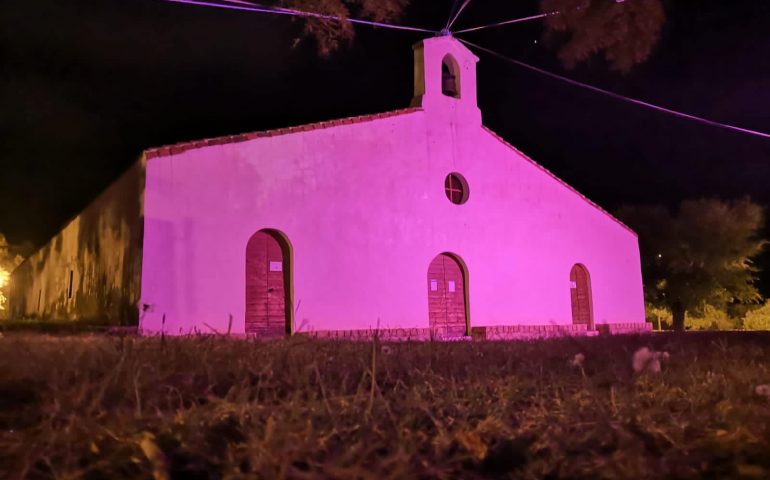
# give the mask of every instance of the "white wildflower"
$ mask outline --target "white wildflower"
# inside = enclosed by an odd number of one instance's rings
[[[670,359],[670,354],[667,352],[657,352],[646,347],[643,347],[635,352],[632,358],[632,365],[634,372],[638,374],[646,372],[653,373],[661,373],[661,361]]]
[[[585,358],[584,354],[578,352],[570,362],[571,366],[576,368],[581,367],[583,367],[584,362]]]
[[[763,396],[769,399],[770,399],[770,384],[762,384],[764,385],[759,385],[755,387],[755,393],[760,396]]]

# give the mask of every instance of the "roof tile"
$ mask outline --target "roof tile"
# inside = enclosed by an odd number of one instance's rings
[[[336,126],[347,125],[416,112],[422,110],[418,106],[384,113],[358,116],[330,121],[326,121],[291,127],[226,136],[187,142],[147,149],[144,153],[147,159],[178,154],[183,152],[208,146],[221,145],[244,142],[258,138],[264,138],[324,129]]]

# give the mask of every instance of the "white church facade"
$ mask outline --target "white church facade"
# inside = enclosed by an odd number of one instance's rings
[[[476,56],[450,36],[427,39],[415,46],[415,93],[412,108],[310,125],[194,142],[147,150],[135,169],[141,178],[139,218],[141,236],[128,225],[120,238],[140,243],[122,259],[135,266],[128,277],[133,285],[136,322],[144,334],[226,333],[271,337],[298,333],[321,337],[370,338],[376,330],[383,338],[514,338],[562,334],[583,335],[598,330],[613,332],[646,331],[638,238],[633,231],[485,127],[476,100]],[[77,313],[72,284],[79,288],[88,283],[89,263],[77,259],[83,246],[71,246],[73,273],[57,301],[72,302],[68,311]],[[30,270],[18,310],[41,309],[33,274]]]

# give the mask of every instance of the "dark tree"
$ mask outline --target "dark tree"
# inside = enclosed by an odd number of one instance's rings
[[[649,57],[658,41],[666,17],[661,0],[540,0],[541,12],[559,12],[545,19],[546,39],[557,47],[560,60],[568,69],[598,54],[603,54],[613,69],[626,73]],[[343,20],[303,18],[305,34],[316,41],[319,53],[325,56],[349,43],[355,37],[352,24],[344,20],[351,17],[381,21],[394,22],[402,17],[411,0],[274,0],[273,5],[310,12],[332,15]]]
[[[674,330],[684,330],[685,312],[698,311],[707,304],[721,307],[734,302],[756,302],[762,299],[754,285],[757,269],[751,260],[762,251],[767,242],[759,237],[764,221],[763,208],[748,199],[726,202],[714,199],[683,201],[675,213],[661,206],[622,207],[617,216],[638,232],[642,259],[646,300],[654,305],[667,308],[672,312]]]
[[[560,12],[545,19],[547,41],[557,46],[559,58],[567,68],[572,68],[596,55],[603,54],[613,69],[625,73],[646,60],[652,52],[660,37],[661,30],[665,22],[665,14],[661,0],[539,0],[542,13]]]
[[[350,42],[354,36],[354,31],[351,23],[344,20],[351,17],[366,19],[383,22],[391,22],[399,19],[403,14],[410,0],[281,0],[273,3],[279,6],[299,10],[336,16],[343,20],[332,20],[312,18],[304,18],[304,33],[317,41],[319,53],[323,56],[329,55],[333,51]]]

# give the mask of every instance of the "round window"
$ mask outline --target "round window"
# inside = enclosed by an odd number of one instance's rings
[[[457,173],[450,173],[445,180],[445,192],[448,199],[453,203],[459,205],[466,203],[469,196],[469,191],[467,182],[464,177]]]

